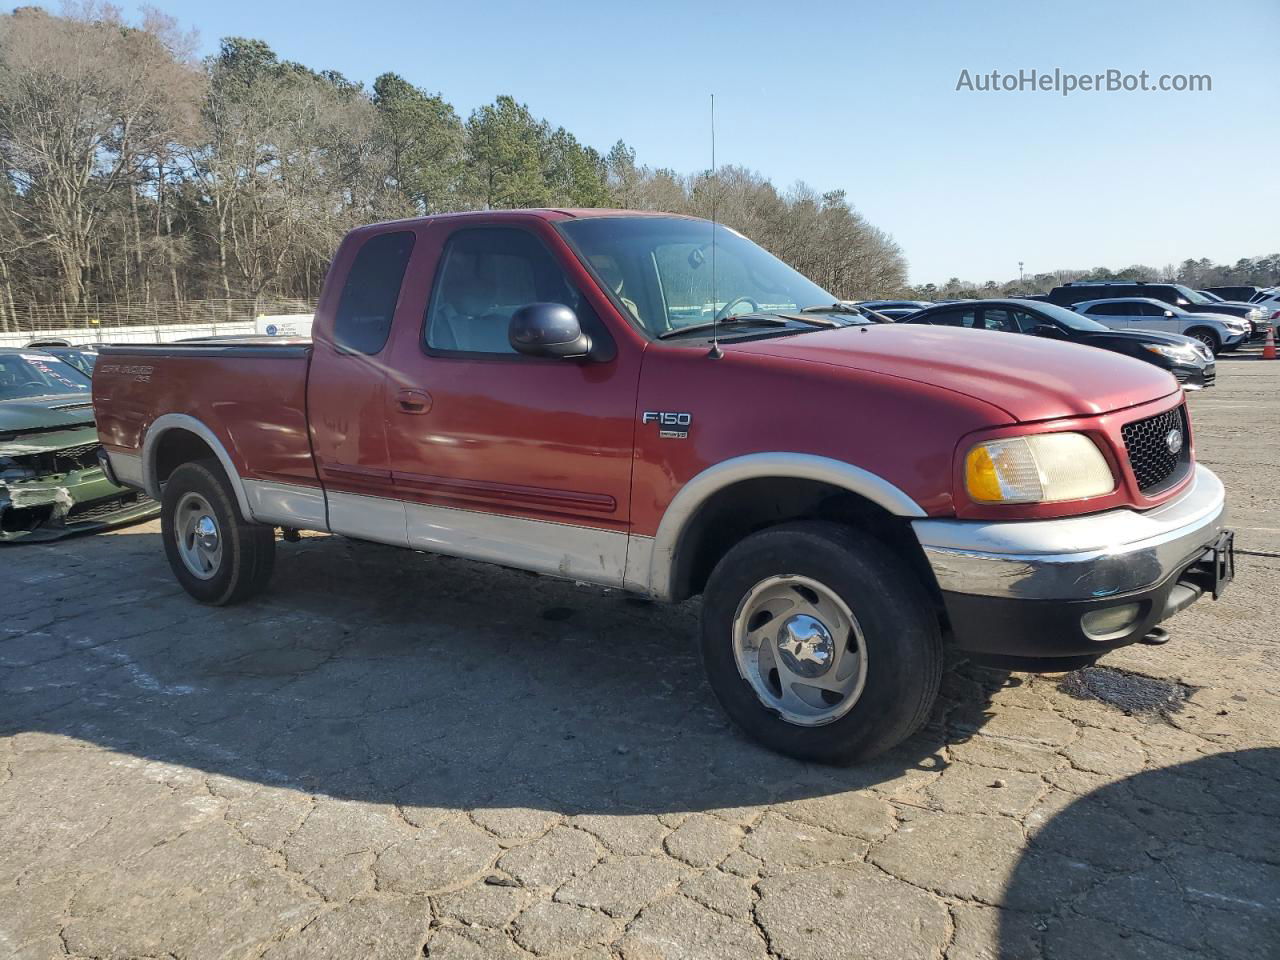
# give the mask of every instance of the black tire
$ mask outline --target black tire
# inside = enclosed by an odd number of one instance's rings
[[[753,738],[781,753],[801,759],[829,763],[853,763],[867,760],[899,744],[925,723],[940,686],[943,656],[939,626],[928,594],[908,565],[884,544],[852,528],[826,522],[804,521],[785,524],[751,535],[730,549],[716,566],[705,588],[702,614],[701,651],[709,683],[728,715]],[[865,650],[865,682],[848,712],[820,725],[802,725],[783,719],[781,712],[766,705],[740,669],[734,654],[733,622],[753,589],[771,578],[793,575],[815,580],[845,604],[861,628]]]
[[[272,576],[275,554],[275,531],[273,527],[245,521],[219,462],[210,459],[186,463],[176,468],[164,485],[161,516],[162,536],[167,558],[177,580],[192,597],[203,603],[218,606],[242,602],[262,591]],[[187,510],[189,504],[200,502],[209,506],[220,548],[217,563],[212,565],[205,577],[198,576],[189,568],[179,544],[179,510]]]
[[[1186,335],[1198,340],[1207,346],[1215,357],[1221,352],[1222,346],[1221,341],[1215,331],[1211,329],[1202,327],[1189,330]]]

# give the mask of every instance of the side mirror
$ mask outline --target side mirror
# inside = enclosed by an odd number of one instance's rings
[[[1052,338],[1063,339],[1063,333],[1057,327],[1050,324],[1039,324],[1032,330],[1033,334],[1040,337]]]
[[[1174,318],[1175,316],[1174,311],[1165,309],[1164,316],[1167,318]]]
[[[531,356],[563,358],[584,358],[591,351],[591,339],[582,329],[575,312],[567,306],[559,303],[531,303],[515,311],[510,322],[508,335],[510,346],[519,353]]]

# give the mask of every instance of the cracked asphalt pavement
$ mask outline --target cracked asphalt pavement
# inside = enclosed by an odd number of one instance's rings
[[[108,535],[0,551],[0,957],[357,958],[581,958],[595,960],[994,958],[1256,958],[1280,956],[1280,663],[1276,625],[1280,611],[1280,366],[1249,356],[1221,361],[1217,388],[1192,398],[1199,455],[1227,481],[1240,550],[1237,581],[1219,604],[1203,601],[1173,620],[1169,645],[1125,649],[1101,663],[1127,673],[1064,685],[1061,678],[987,671],[953,658],[932,722],[906,745],[869,766],[846,769],[806,765],[765,752],[728,726],[705,687],[693,650],[697,606],[661,607],[579,585],[324,536],[282,544],[273,588],[264,599],[234,609],[202,609],[169,576],[154,522]],[[1148,682],[1177,696],[1138,698],[1147,711],[1087,695]]]

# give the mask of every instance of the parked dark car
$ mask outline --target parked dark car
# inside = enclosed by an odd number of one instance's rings
[[[1238,285],[1236,286],[1214,286],[1205,288],[1205,292],[1214,294],[1226,301],[1236,301],[1249,302],[1262,288],[1251,285]]]
[[[878,315],[893,321],[897,321],[931,305],[929,301],[907,300],[869,300],[859,302],[855,305],[874,311]]]
[[[1225,314],[1241,318],[1252,324],[1252,338],[1260,339],[1265,335],[1268,311],[1248,304],[1212,301],[1198,292],[1182,284],[1138,281],[1078,281],[1060,285],[1049,292],[1050,303],[1068,307],[1083,301],[1118,298],[1149,298],[1180,307],[1192,313],[1206,313]]]
[[[1033,335],[1095,347],[1141,359],[1169,371],[1187,389],[1198,389],[1212,385],[1217,374],[1212,352],[1203,344],[1187,336],[1142,330],[1113,330],[1096,321],[1054,304],[1018,299],[992,299],[940,305],[924,310],[901,322],[963,327]]]
[[[22,540],[42,541],[123,524],[154,515],[159,506],[140,492],[117,485],[107,478],[96,456],[100,448],[92,410],[90,378],[61,359],[29,348],[0,348],[0,543]]]
[[[92,378],[92,373],[98,354],[96,344],[65,347],[58,346],[41,348],[40,352],[47,353],[60,359],[74,367],[86,376]]]

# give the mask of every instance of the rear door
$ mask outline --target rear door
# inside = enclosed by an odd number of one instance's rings
[[[398,324],[385,401],[390,474],[395,496],[405,504],[409,545],[589,580],[621,583],[626,555],[635,408],[641,353],[632,341],[614,340],[601,315],[613,309],[546,221],[508,217],[488,223],[471,218],[431,228],[432,281],[415,317]],[[507,328],[516,309],[537,301],[570,305],[593,340],[604,337],[612,346],[613,359],[597,362],[529,357],[515,352],[508,341]]]
[[[407,544],[404,506],[396,500],[388,457],[386,433],[386,355],[403,282],[417,240],[412,230],[386,232],[358,232],[348,237],[339,251],[316,313],[334,316],[333,324],[317,323],[308,383],[308,419],[317,471],[325,490],[329,529],[336,533],[399,545]]]
[[[1129,310],[1118,303],[1104,302],[1087,306],[1081,312],[1086,316],[1099,322],[1112,329],[1126,329],[1129,325]]]

